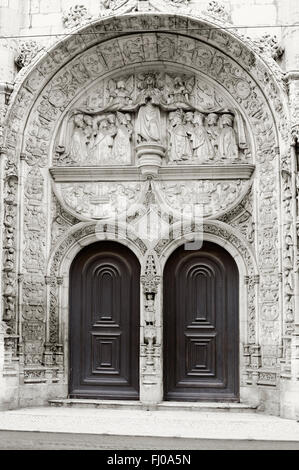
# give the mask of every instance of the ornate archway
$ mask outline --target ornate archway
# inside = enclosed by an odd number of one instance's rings
[[[259,369],[256,381],[276,386],[278,377],[275,365],[284,319],[279,316],[281,302],[286,312],[293,308],[286,281],[281,293],[279,286],[283,260],[275,247],[282,242],[283,235],[280,231],[280,166],[287,149],[285,94],[279,78],[236,33],[220,30],[217,24],[188,15],[152,14],[148,13],[105,18],[81,28],[78,35],[70,35],[39,57],[15,90],[7,117],[5,164],[4,220],[6,229],[3,247],[3,318],[15,339],[13,354],[17,354],[17,335],[21,340],[27,381],[44,379],[47,373],[54,383],[65,380],[63,369],[63,344],[57,335],[49,335],[52,316],[58,325],[62,323],[59,277],[49,275],[46,268],[53,253],[58,263],[62,244],[67,248],[68,233],[85,231],[99,220],[107,234],[112,212],[114,218],[129,205],[135,208],[122,219],[138,234],[141,219],[146,216],[153,201],[164,209],[155,215],[167,224],[173,234],[183,206],[192,213],[199,204],[204,221],[218,222],[230,232],[229,241],[241,231],[245,245],[250,245],[258,264],[259,287],[256,270],[246,280],[256,294],[255,307],[261,313],[254,318],[251,308],[246,310],[246,322],[256,325],[253,333],[244,344],[248,372],[248,385],[253,382],[253,371]],[[152,243],[139,236],[143,249],[143,270],[150,266],[155,285],[145,280],[143,308],[149,307],[154,293],[155,309],[160,311],[159,288],[160,267]],[[143,356],[147,366],[142,367],[147,389],[157,383],[150,365],[162,342],[151,343],[151,325],[147,325]],[[144,123],[151,116],[162,125],[153,130]],[[287,170],[284,174],[283,194],[287,192],[290,177]],[[261,368],[261,345],[265,345],[263,356],[266,369]],[[117,148],[117,138],[126,150],[122,155]],[[293,245],[289,243],[284,249],[288,253]],[[216,145],[212,135],[218,132]],[[16,216],[21,230],[17,231]],[[285,226],[289,232],[289,221]],[[149,260],[153,256],[154,266]]]

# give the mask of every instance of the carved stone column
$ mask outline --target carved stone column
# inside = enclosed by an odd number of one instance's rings
[[[153,254],[148,254],[144,273],[141,277],[141,282],[143,287],[141,325],[141,370],[140,399],[142,403],[151,404],[159,403],[162,399],[162,386],[161,341],[161,318],[159,306],[161,278],[157,273],[156,262]]]
[[[298,395],[299,387],[299,286],[298,263],[299,191],[299,90],[299,57],[298,53],[299,31],[299,3],[292,0],[286,0],[280,5],[281,11],[281,24],[296,25],[282,28],[282,45],[285,50],[284,59],[285,63],[286,79],[288,85],[290,114],[291,118],[290,141],[290,149],[283,161],[282,185],[283,193],[282,200],[284,232],[283,237],[284,250],[283,263],[284,295],[285,305],[283,333],[284,339],[282,353],[281,413],[286,417],[299,417]]]
[[[1,58],[0,67],[0,139],[0,145],[3,145],[4,122],[9,96],[12,92],[13,84],[17,70],[14,62],[17,51],[17,40],[11,39],[6,39],[2,38],[0,42],[0,54]],[[2,2],[0,20],[0,28],[2,36],[12,36],[19,32],[20,28],[20,21],[22,17],[22,9],[24,6],[25,2],[21,2],[22,6],[16,2],[10,5],[9,2]]]

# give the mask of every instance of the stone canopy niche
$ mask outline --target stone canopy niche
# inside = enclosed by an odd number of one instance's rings
[[[131,208],[134,213],[138,205],[143,204],[148,188],[146,178],[159,180],[151,187],[162,204],[173,211],[200,204],[203,217],[210,217],[227,210],[245,195],[249,187],[248,180],[253,172],[250,136],[246,123],[240,112],[219,89],[203,76],[178,71],[170,67],[165,71],[157,66],[111,76],[97,82],[74,103],[61,122],[55,142],[54,167],[50,170],[55,181],[54,190],[63,207],[75,216],[85,219],[109,219]]]

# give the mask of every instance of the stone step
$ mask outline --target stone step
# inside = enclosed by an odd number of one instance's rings
[[[86,399],[53,399],[49,401],[50,406],[57,407],[68,407],[104,409],[131,410],[140,410],[155,411],[159,410],[164,411],[183,411],[218,412],[257,412],[257,406],[242,403],[224,402],[162,402],[158,404],[146,404],[136,401],[129,401]]]

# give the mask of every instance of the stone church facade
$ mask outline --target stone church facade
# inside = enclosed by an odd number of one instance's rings
[[[295,419],[299,412],[299,291],[297,263],[299,96],[298,26],[281,28],[279,39],[271,37],[271,29],[260,38],[248,36],[233,17],[242,3],[136,0],[74,3],[62,13],[58,2],[29,2],[0,1],[0,22],[4,38],[0,40],[2,62],[0,83],[1,249],[0,405],[3,409],[46,404],[54,398],[132,399],[154,405],[164,400],[240,402],[257,407],[265,412]],[[295,0],[257,3],[270,15],[275,7],[275,24],[292,24],[299,20],[299,8]],[[18,41],[12,36],[41,34],[38,23],[44,21],[45,36]],[[30,24],[21,24],[29,11]]]

